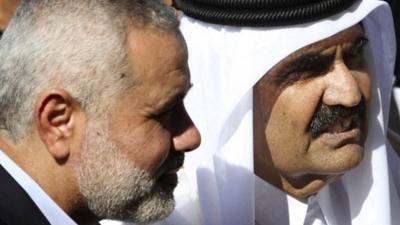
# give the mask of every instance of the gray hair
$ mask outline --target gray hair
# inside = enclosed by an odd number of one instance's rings
[[[89,115],[99,111],[98,105],[103,105],[111,101],[111,97],[119,93],[126,83],[124,74],[128,73],[126,57],[126,38],[129,27],[144,28],[150,28],[156,31],[174,33],[179,34],[178,27],[178,22],[173,12],[156,0],[24,0],[18,9],[15,16],[6,30],[0,43],[0,129],[4,131],[17,141],[23,137],[32,120],[33,109],[36,97],[42,90],[52,87],[60,87],[69,92],[81,105]]]

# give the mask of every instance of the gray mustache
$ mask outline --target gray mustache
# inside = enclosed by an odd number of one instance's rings
[[[351,107],[346,107],[341,105],[337,105],[331,106],[321,103],[314,114],[309,126],[309,132],[313,138],[317,137],[329,126],[334,124],[338,119],[342,119],[354,116],[361,118],[365,110],[365,102],[361,101],[357,106]]]

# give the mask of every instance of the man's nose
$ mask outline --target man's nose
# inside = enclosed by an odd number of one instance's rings
[[[326,87],[323,96],[323,102],[328,105],[342,105],[348,107],[355,106],[359,104],[362,98],[362,95],[360,87],[352,71],[348,69],[348,68],[343,61],[338,61],[340,62],[335,62],[333,70],[327,75],[326,83]]]
[[[173,146],[176,151],[190,151],[195,149],[199,146],[201,141],[201,137],[199,132],[198,130],[187,113],[185,109],[184,108],[180,118],[181,122],[181,129],[176,133],[175,134],[173,138]]]

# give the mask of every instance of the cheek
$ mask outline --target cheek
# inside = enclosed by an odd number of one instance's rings
[[[314,113],[314,111],[319,101],[321,94],[314,88],[302,85],[292,85],[284,90],[277,99],[272,109],[266,128],[265,133],[269,150],[273,161],[276,167],[281,171],[289,173],[297,172],[306,166],[306,155],[310,142],[310,137],[308,131],[308,125]]]
[[[154,174],[163,163],[167,157],[171,146],[171,140],[170,133],[165,130],[157,122],[150,120],[137,125],[127,122],[126,122],[118,126],[113,126],[117,128],[111,135],[112,139],[122,153],[127,155],[139,168],[143,169],[152,174]]]

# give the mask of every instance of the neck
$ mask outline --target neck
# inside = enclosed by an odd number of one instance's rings
[[[90,212],[84,199],[81,195],[75,178],[75,172],[73,164],[67,159],[61,162],[54,159],[48,152],[46,148],[41,142],[42,141],[29,138],[25,139],[19,143],[14,143],[10,138],[0,137],[0,149],[6,154],[39,185],[54,202],[78,224],[88,225],[97,223],[100,220]]]

